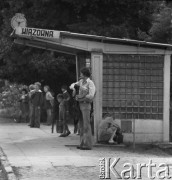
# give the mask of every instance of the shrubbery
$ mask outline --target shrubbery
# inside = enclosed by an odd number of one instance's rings
[[[18,118],[20,114],[20,104],[19,102],[21,90],[23,87],[23,85],[11,84],[9,83],[2,87],[1,86],[0,101],[0,116],[7,117]]]

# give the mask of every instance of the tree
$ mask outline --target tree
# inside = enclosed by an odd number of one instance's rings
[[[37,49],[19,46],[13,43],[12,39],[8,36],[11,34],[12,30],[10,23],[11,18],[17,13],[24,13],[28,23],[28,27],[51,29],[70,31],[81,33],[92,34],[122,38],[143,39],[146,37],[152,24],[152,16],[158,4],[154,0],[150,1],[126,0],[122,1],[118,0],[53,0],[2,0],[0,3],[0,57],[0,74],[1,78],[5,78],[17,82],[30,83],[34,81],[44,81],[44,83],[49,83],[52,87],[57,82],[56,87],[65,82],[67,83],[75,79],[75,66],[73,57],[68,56],[64,56],[55,53],[54,55],[50,52]]]
[[[149,32],[150,36],[148,39],[149,40],[154,42],[165,43],[171,43],[172,39],[172,22],[171,24],[172,16],[172,11],[171,4],[169,3],[163,2],[155,12],[154,15],[154,19],[152,25],[152,26]]]
[[[121,1],[117,0],[93,0],[91,1],[87,0],[83,1],[75,0],[65,0],[73,5],[76,15],[76,20],[67,26],[71,30],[77,32],[93,34],[123,38],[127,38],[138,39],[137,33],[139,29],[144,32],[148,32],[151,26],[152,16],[154,10],[157,5],[154,1],[148,1],[126,0]]]

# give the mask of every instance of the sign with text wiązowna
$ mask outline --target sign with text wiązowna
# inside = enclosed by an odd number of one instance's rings
[[[32,28],[26,27],[17,27],[15,30],[15,34],[23,36],[37,37],[48,38],[54,38],[59,39],[60,35],[60,31],[49,30],[45,29]]]

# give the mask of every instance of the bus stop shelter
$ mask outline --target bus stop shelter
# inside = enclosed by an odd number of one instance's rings
[[[15,44],[19,44],[44,49],[72,55],[76,57],[76,67],[77,75],[81,67],[90,66],[92,74],[92,78],[95,83],[97,90],[93,105],[94,107],[94,135],[95,141],[98,141],[97,134],[99,124],[105,114],[112,114],[123,130],[124,136],[124,141],[128,142],[133,141],[133,137],[131,133],[135,128],[135,138],[136,142],[167,142],[171,141],[172,124],[170,120],[170,83],[171,63],[172,45],[155,43],[126,39],[112,38],[108,37],[74,33],[70,32],[49,30],[24,27],[17,27],[13,35]]]

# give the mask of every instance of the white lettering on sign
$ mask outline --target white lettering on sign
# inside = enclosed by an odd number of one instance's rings
[[[16,34],[18,35],[29,36],[33,36],[47,38],[59,38],[60,33],[61,32],[52,30],[40,29],[33,28],[23,27],[20,27],[16,28]]]

